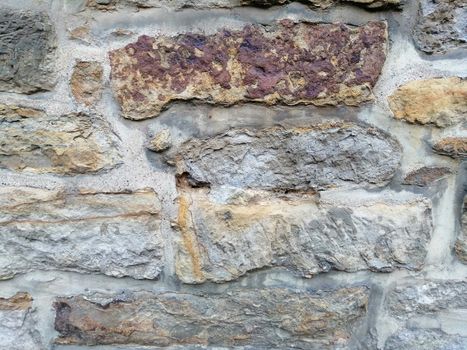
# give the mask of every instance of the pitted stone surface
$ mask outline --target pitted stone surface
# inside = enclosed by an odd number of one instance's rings
[[[32,297],[27,293],[20,292],[9,298],[4,298],[0,297],[0,350],[44,350],[39,333],[36,328],[36,323],[33,317],[32,304]]]
[[[24,107],[4,105],[0,104],[0,168],[4,168],[19,171],[38,173],[54,173],[70,175],[93,172],[110,169],[116,166],[119,162],[119,155],[115,138],[108,124],[100,118],[90,116],[83,113],[73,113],[59,116],[55,115],[48,115],[40,110]]]
[[[192,139],[180,146],[175,155],[177,174],[186,176],[192,185],[227,185],[246,188],[258,188],[270,190],[320,190],[331,187],[340,187],[355,184],[385,184],[391,179],[398,168],[401,156],[401,148],[397,141],[377,128],[361,124],[338,122],[321,123],[310,127],[284,129],[279,127],[269,128],[256,131],[247,129],[233,129],[223,134],[204,139]]]
[[[416,46],[421,50],[429,54],[443,54],[449,51],[457,49],[467,48],[467,6],[465,0],[421,0],[417,23],[414,29],[414,38]]]
[[[392,335],[388,338],[385,344],[384,350],[406,349],[417,350],[436,350],[440,349],[449,350],[463,350],[467,344],[467,333],[463,330],[457,332],[453,327],[456,323],[456,318],[464,316],[467,311],[467,280],[423,280],[417,281],[411,280],[398,286],[388,293],[386,304],[391,316],[402,322],[402,326]],[[458,319],[460,325],[463,319]]]
[[[53,28],[48,17],[45,13],[39,12],[25,11],[2,8],[0,10],[0,91],[4,91],[22,93],[31,93],[46,90],[51,90],[56,82],[53,76],[53,66],[55,46],[55,37]]]
[[[90,61],[78,61],[75,65],[70,83],[73,96],[77,101],[86,105],[87,106],[91,106],[100,100],[102,93],[103,66],[98,62]]]
[[[143,190],[136,192],[104,193],[94,192],[85,192],[69,194],[63,192],[26,188],[0,187],[0,252],[0,279],[10,278],[17,274],[38,270],[52,270],[73,271],[87,273],[100,273],[117,277],[129,276],[138,279],[152,279],[157,278],[163,266],[163,242],[160,231],[158,214],[160,210],[158,198],[152,190]]]
[[[379,76],[386,57],[387,27],[385,22],[370,22],[360,27],[338,24],[293,23],[289,20],[284,20],[273,26],[248,25],[241,30],[223,29],[212,35],[189,33],[171,37],[161,35],[155,38],[143,35],[134,43],[110,52],[112,86],[125,118],[138,120],[156,116],[172,102],[180,100],[198,100],[206,103],[226,105],[249,101],[270,104],[358,105],[373,98],[371,90]]]
[[[403,184],[412,185],[423,187],[428,186],[443,178],[447,175],[452,173],[451,169],[444,167],[422,167],[408,173],[403,180]]]
[[[365,316],[368,299],[368,290],[363,287],[352,287],[330,291],[306,292],[279,288],[257,289],[240,289],[226,292],[222,294],[193,294],[177,292],[166,292],[158,294],[147,292],[138,292],[131,295],[121,295],[110,298],[78,296],[67,298],[59,298],[54,305],[56,310],[55,328],[61,334],[56,342],[62,344],[98,345],[105,344],[130,344],[164,346],[177,345],[191,346],[198,345],[234,347],[243,345],[257,349],[283,349],[284,344],[293,349],[345,349],[358,322]]]
[[[458,258],[465,264],[467,264],[467,194],[464,199],[461,217],[461,227],[460,231],[459,236],[456,242],[455,249]]]
[[[467,79],[463,79],[456,77],[443,78],[420,80],[412,81],[398,88],[389,98],[389,104],[395,118],[400,120],[404,120],[411,123],[426,124],[432,124],[438,127],[446,127],[467,121]]]
[[[184,283],[201,283],[207,281],[223,282],[235,279],[253,270],[268,267],[279,267],[284,268],[300,276],[309,278],[319,273],[335,270],[348,271],[368,270],[386,272],[401,268],[419,270],[423,265],[432,230],[430,203],[424,199],[411,197],[404,200],[394,198],[367,198],[362,202],[355,200],[356,194],[348,193],[344,202],[318,200],[305,194],[273,197],[252,191],[232,190],[230,197],[225,199],[230,189],[221,189],[207,193],[206,189],[181,189],[179,200],[178,227],[180,234],[176,259],[176,273]]]
[[[457,159],[467,159],[467,137],[461,136],[446,136],[448,137],[443,137],[433,143],[432,147],[435,152],[444,155]],[[466,132],[463,133],[466,134]]]

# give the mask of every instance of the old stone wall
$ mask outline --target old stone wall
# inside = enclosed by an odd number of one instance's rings
[[[306,349],[467,350],[467,7],[462,0],[28,0],[2,0],[0,4],[0,350],[276,349]]]

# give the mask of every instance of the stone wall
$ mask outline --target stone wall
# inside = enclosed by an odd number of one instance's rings
[[[467,349],[467,50],[467,9],[461,0],[290,0],[2,0],[0,7],[0,350],[271,349]]]

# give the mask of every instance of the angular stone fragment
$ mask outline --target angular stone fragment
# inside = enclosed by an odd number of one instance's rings
[[[460,260],[462,262],[467,265],[467,194],[465,197],[464,195],[464,200],[461,217],[461,231],[455,245],[455,249],[457,256]]]
[[[157,152],[162,152],[166,150],[172,146],[170,130],[168,129],[163,129],[151,138],[147,147],[151,150]]]
[[[316,190],[353,184],[385,184],[391,179],[398,168],[401,156],[401,148],[397,141],[382,131],[368,125],[337,121],[317,124],[311,127],[291,128],[287,129],[276,127],[259,130],[233,129],[223,134],[204,139],[191,139],[180,146],[175,157],[177,174],[186,176],[192,185],[227,185],[246,188],[258,188],[270,190]]]
[[[52,90],[55,80],[53,76],[53,65],[55,45],[55,39],[53,28],[47,15],[41,12],[29,12],[4,8],[0,8],[0,91],[4,91],[22,93],[31,93],[44,90]]]
[[[417,47],[421,50],[429,54],[443,54],[451,50],[467,48],[467,6],[465,0],[421,0],[417,23],[414,28],[414,40]]]
[[[452,137],[444,137],[435,142],[432,147],[435,152],[440,154],[449,156],[452,158],[458,158],[462,159],[467,158],[467,137],[458,137],[454,136]]]
[[[439,127],[447,127],[462,122],[467,121],[467,80],[456,77],[442,78],[412,81],[397,89],[389,98],[389,105],[396,119],[404,120],[411,123],[428,124],[432,124]]]
[[[20,292],[10,298],[0,298],[0,349],[5,350],[40,350],[45,349],[43,348],[39,332],[37,331],[35,322],[32,316],[32,297],[27,293]]]
[[[319,273],[334,270],[349,271],[367,270],[387,272],[400,268],[419,270],[423,265],[432,229],[430,203],[419,197],[398,198],[393,194],[387,196],[358,199],[358,194],[350,192],[341,200],[328,199],[319,201],[304,193],[272,197],[259,192],[233,190],[229,198],[228,188],[208,193],[206,189],[188,189],[180,193],[179,203],[178,227],[180,234],[176,258],[176,273],[184,283],[219,282],[233,280],[253,270],[268,267],[282,267],[300,276],[309,278]]]
[[[102,84],[103,70],[102,66],[99,62],[87,61],[78,61],[75,66],[71,79],[71,90],[74,97],[77,101],[86,105],[89,106],[93,105],[100,100],[102,93]]]
[[[391,350],[399,349],[422,350],[429,349],[463,350],[467,344],[467,334],[465,326],[465,316],[467,312],[467,280],[424,280],[418,281],[410,280],[388,293],[386,304],[391,316],[402,322],[402,327],[386,340],[384,350]]]
[[[423,187],[427,186],[441,179],[452,172],[450,169],[445,167],[422,167],[412,171],[404,178],[403,184],[412,185]]]
[[[457,335],[446,334],[446,333],[440,330],[418,329],[405,329],[387,338],[384,348],[384,350],[463,350],[467,349],[467,338]]]
[[[55,343],[64,344],[99,345],[108,344],[131,344],[161,346],[181,345],[185,346],[206,345],[231,347],[236,346],[246,346],[258,349],[282,349],[285,343],[288,348],[301,349],[346,348],[358,323],[366,314],[366,308],[368,301],[368,290],[362,286],[328,291],[310,292],[276,288],[260,289],[241,289],[227,292],[223,294],[196,294],[169,292],[156,294],[148,292],[138,292],[131,296],[124,295],[110,298],[78,296],[67,298],[58,298],[54,305],[56,310],[55,329],[61,334]]]
[[[157,278],[163,266],[163,242],[159,228],[159,218],[160,204],[155,193],[148,189],[135,192],[102,193],[96,192],[65,193],[60,191],[54,191],[26,188],[0,187],[0,252],[0,279],[10,278],[17,274],[38,270],[51,270],[74,271],[85,273],[100,273],[117,277],[129,276],[138,279],[152,279]]]
[[[4,105],[0,104],[0,168],[38,173],[54,173],[70,175],[84,173],[95,172],[112,168],[118,164],[119,153],[116,148],[116,143],[108,124],[101,119],[88,116],[82,113],[73,113],[59,116],[46,114],[42,111],[35,109]]]
[[[249,101],[270,104],[358,105],[373,98],[371,90],[377,80],[386,57],[387,27],[385,22],[370,22],[360,27],[338,24],[293,23],[289,20],[284,20],[274,26],[249,25],[240,30],[223,29],[212,35],[189,33],[174,37],[160,36],[153,38],[143,35],[134,43],[110,52],[112,86],[125,118],[138,120],[156,116],[172,102],[179,100],[199,100],[206,103],[226,105]]]

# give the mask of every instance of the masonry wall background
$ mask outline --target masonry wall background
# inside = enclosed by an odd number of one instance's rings
[[[462,1],[356,1],[92,0],[3,0],[0,6],[0,349],[253,349],[467,349],[467,307],[466,156],[467,152],[466,9]]]

